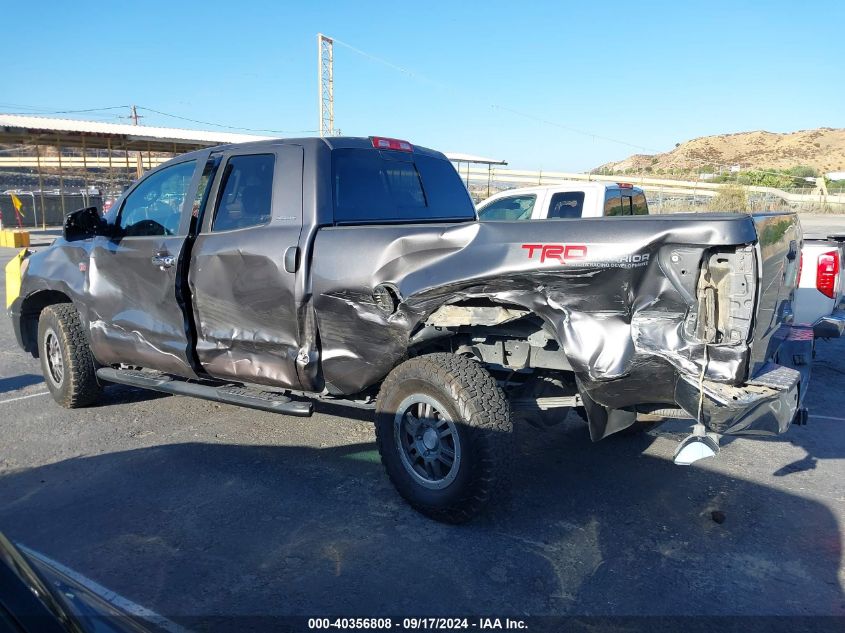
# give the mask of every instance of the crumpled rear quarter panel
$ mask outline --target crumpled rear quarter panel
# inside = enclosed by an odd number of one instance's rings
[[[317,235],[311,272],[314,308],[319,330],[323,376],[329,388],[338,392],[355,393],[379,380],[404,358],[411,334],[439,305],[477,298],[526,307],[544,319],[566,354],[584,390],[599,404],[615,408],[642,402],[671,401],[676,371],[697,375],[701,366],[702,344],[689,338],[682,327],[694,299],[698,270],[675,271],[680,282],[672,282],[665,272],[675,248],[699,255],[708,247],[752,244],[757,237],[750,216],[726,216],[662,216],[542,222],[496,222],[453,225],[420,225],[341,227],[321,229]],[[744,340],[736,345],[711,348],[706,378],[732,382],[744,380],[750,348]],[[388,317],[375,305],[371,292],[377,284],[390,284],[397,289],[402,304]],[[586,254],[563,261],[546,256],[533,245],[564,245],[574,246],[572,255]],[[693,283],[685,298],[677,285]]]

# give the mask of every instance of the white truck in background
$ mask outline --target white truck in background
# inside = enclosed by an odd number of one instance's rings
[[[642,189],[627,183],[613,183],[582,181],[570,181],[554,185],[530,187],[506,190],[492,196],[477,205],[477,213],[481,221],[497,221],[594,218],[608,216],[633,215],[648,215],[648,207],[645,195]]]
[[[833,235],[824,235],[809,233],[804,235],[804,245],[801,252],[801,263],[799,284],[795,291],[793,304],[795,323],[812,324],[815,338],[839,338],[845,331],[845,277],[842,273],[842,267],[845,262],[845,234]]]

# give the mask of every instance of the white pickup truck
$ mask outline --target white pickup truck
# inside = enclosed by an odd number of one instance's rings
[[[804,244],[801,254],[801,273],[793,304],[796,323],[812,324],[815,338],[838,338],[845,332],[845,277],[842,273],[842,268],[845,258],[845,235],[822,235],[809,233],[804,235]]]
[[[648,215],[647,200],[642,189],[626,183],[612,183],[585,181],[571,181],[549,186],[540,186],[506,190],[494,195],[480,203],[477,208],[479,219],[483,221],[496,221],[593,218],[626,215]]]

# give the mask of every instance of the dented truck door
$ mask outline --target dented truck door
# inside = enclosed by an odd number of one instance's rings
[[[85,300],[89,308],[91,349],[100,363],[134,365],[186,376],[195,375],[189,359],[190,348],[183,311],[176,299],[192,205],[203,161],[193,159],[166,165],[147,174],[123,198],[108,236],[96,237],[92,243]]]
[[[299,266],[299,241],[302,223],[302,147],[294,145],[278,145],[258,154],[235,149],[223,155],[202,221],[202,229],[194,242],[188,279],[191,292],[196,341],[196,356],[204,371],[213,377],[292,388],[299,388],[295,362],[298,345],[298,331],[295,302],[295,280]]]

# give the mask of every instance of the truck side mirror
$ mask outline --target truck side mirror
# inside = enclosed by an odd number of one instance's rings
[[[106,235],[108,232],[108,225],[96,207],[88,207],[71,212],[65,219],[63,227],[63,236],[66,241],[75,241],[89,239],[98,235]]]

